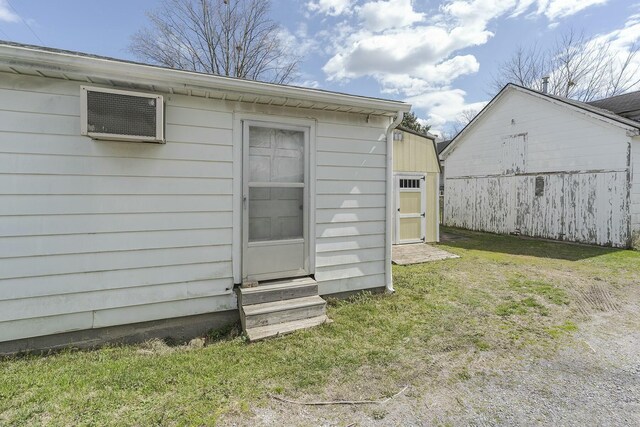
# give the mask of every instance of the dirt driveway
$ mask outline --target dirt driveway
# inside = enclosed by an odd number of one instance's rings
[[[318,406],[312,407],[273,402],[269,407],[257,410],[249,425],[340,425],[344,426],[431,425],[464,425],[485,426],[502,425],[625,426],[640,425],[640,313],[637,305],[629,305],[620,311],[594,315],[592,320],[579,324],[579,330],[567,345],[550,358],[519,358],[512,360],[510,366],[490,369],[466,381],[450,386],[431,384],[427,393],[416,396],[410,391],[382,405]]]

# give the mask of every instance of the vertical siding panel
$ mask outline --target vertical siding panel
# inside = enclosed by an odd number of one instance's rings
[[[631,189],[630,207],[631,217],[632,241],[632,246],[636,249],[640,250],[640,137],[635,137],[630,139],[631,149],[631,164],[632,168]]]
[[[633,227],[640,228],[632,224],[635,196],[629,201],[628,163],[628,137],[625,130],[618,127],[523,93],[511,89],[478,121],[467,135],[463,135],[445,161],[445,219],[447,224],[471,229],[505,233],[513,231],[530,236],[625,247],[630,241],[629,230]],[[539,176],[544,184],[544,192],[536,196],[536,180]]]

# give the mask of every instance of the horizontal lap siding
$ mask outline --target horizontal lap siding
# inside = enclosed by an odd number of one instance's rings
[[[166,97],[166,144],[94,141],[80,135],[79,85],[69,82],[31,77],[4,76],[0,81],[0,341],[92,328],[233,309],[231,253],[232,237],[232,114],[216,102],[172,95]],[[363,198],[362,204],[375,202]]]
[[[372,127],[365,123],[352,125],[321,123],[317,128],[316,185],[316,273],[321,295],[384,286],[385,256],[386,151],[383,127]]]

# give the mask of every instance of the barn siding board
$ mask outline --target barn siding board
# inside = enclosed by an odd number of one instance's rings
[[[625,173],[612,173],[604,174],[593,173],[589,174],[538,174],[545,181],[545,193],[541,196],[535,196],[535,176],[484,177],[446,180],[445,193],[445,223],[450,226],[497,233],[515,233],[529,236],[621,247],[627,246],[629,241],[629,210],[627,201],[628,187]]]
[[[632,246],[636,249],[640,250],[640,137],[630,138],[631,184],[630,204],[631,220]]]
[[[447,225],[499,233],[517,233],[530,236],[620,247],[627,247],[631,239],[630,232],[632,226],[629,213],[633,202],[633,191],[628,180],[628,158],[629,138],[623,129],[517,91],[510,91],[476,122],[470,133],[463,135],[445,161],[445,221]],[[543,192],[536,194],[536,182]]]
[[[308,119],[312,111],[316,120],[316,223],[310,227],[316,238],[316,279],[322,294],[384,286],[386,146],[384,131],[388,118],[223,101],[165,93],[165,144],[95,141],[80,135],[79,82],[3,74],[0,87],[0,290],[0,341],[234,309],[238,307],[233,291],[232,251],[233,201],[233,115],[247,113]]]

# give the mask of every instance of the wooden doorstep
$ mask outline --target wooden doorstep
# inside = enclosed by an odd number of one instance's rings
[[[246,332],[248,339],[252,342],[272,337],[288,334],[298,330],[311,328],[326,323],[331,323],[331,320],[325,315],[323,315],[306,319],[266,326],[251,328],[247,329]]]
[[[315,317],[325,314],[326,303],[320,296],[315,296],[307,297],[246,306],[242,307],[243,324],[246,329],[254,327],[272,325]]]
[[[238,293],[239,301],[241,306],[246,306],[300,298],[318,295],[318,285],[313,279],[307,278],[303,280],[298,280],[275,282],[250,288],[239,288]]]

